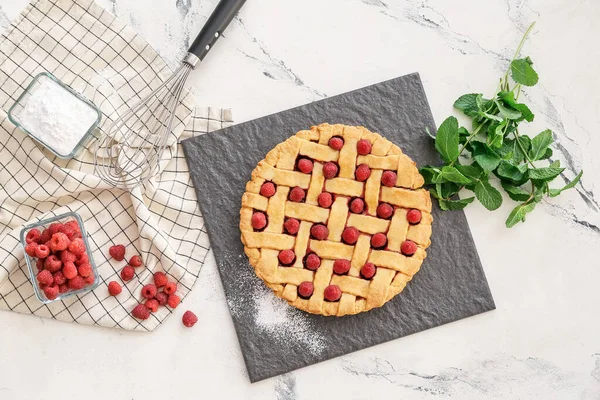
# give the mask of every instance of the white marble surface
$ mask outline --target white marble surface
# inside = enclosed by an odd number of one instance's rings
[[[473,90],[491,94],[525,28],[533,19],[539,22],[524,51],[535,61],[541,84],[526,93],[537,115],[531,133],[550,126],[560,139],[556,154],[573,169],[585,169],[582,186],[540,206],[525,224],[508,231],[503,226],[511,202],[492,214],[473,204],[466,212],[497,304],[497,310],[251,385],[249,383],[212,255],[202,273],[201,280],[184,304],[198,313],[201,322],[189,331],[178,322],[179,314],[153,334],[139,334],[60,323],[12,313],[0,313],[0,399],[82,398],[145,399],[226,398],[287,400],[325,398],[348,399],[396,398],[527,399],[600,399],[600,321],[598,317],[600,269],[597,258],[600,252],[600,162],[593,155],[600,147],[600,137],[595,133],[600,122],[600,80],[596,79],[599,65],[600,5],[596,0],[303,0],[250,0],[192,79],[205,104],[232,107],[239,122],[415,71],[421,74],[437,122],[453,112],[451,106],[456,96]],[[176,64],[214,6],[217,0],[100,0],[101,4],[132,24],[164,57]],[[0,0],[0,25],[5,26],[25,7],[27,0]]]

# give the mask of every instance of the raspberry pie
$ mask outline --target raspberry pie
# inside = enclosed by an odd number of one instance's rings
[[[402,291],[423,263],[430,240],[432,219],[430,194],[421,187],[424,182],[413,161],[391,142],[363,127],[323,124],[299,132],[271,150],[253,171],[243,196],[240,217],[241,236],[247,256],[256,273],[275,293],[299,309],[316,314],[339,316],[358,313],[379,307]]]

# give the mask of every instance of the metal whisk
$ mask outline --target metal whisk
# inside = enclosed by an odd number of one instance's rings
[[[119,116],[96,141],[94,152],[95,171],[103,180],[116,187],[132,188],[145,182],[158,173],[162,156],[169,143],[169,137],[173,135],[172,131],[176,108],[180,102],[188,76],[198,63],[202,61],[212,47],[246,0],[221,0],[192,44],[180,67],[168,79],[141,101]]]

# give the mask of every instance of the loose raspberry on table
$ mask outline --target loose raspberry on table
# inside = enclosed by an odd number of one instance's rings
[[[169,282],[164,286],[163,291],[168,295],[173,294],[176,292],[177,288],[177,286],[175,282]]]
[[[66,283],[67,279],[64,275],[62,271],[58,271],[53,274],[53,284],[56,285],[61,285],[65,283]]]
[[[62,294],[68,291],[69,289],[67,284],[65,283],[60,285],[59,286],[59,294]]]
[[[306,256],[305,261],[304,263],[306,268],[312,271],[313,271],[317,270],[320,266],[321,262],[321,260],[317,254],[315,253],[311,253]]]
[[[313,283],[308,281],[301,282],[297,289],[298,293],[298,296],[304,299],[307,299],[311,297],[314,291],[314,287]]]
[[[380,218],[387,219],[391,217],[393,213],[393,207],[389,204],[385,203],[381,203],[377,208],[377,214]]]
[[[370,176],[371,175],[371,171],[370,167],[366,164],[360,164],[357,168],[355,172],[355,177],[357,181],[363,182],[367,180]]]
[[[362,139],[358,141],[357,146],[357,151],[359,155],[366,155],[370,153],[372,148],[372,147],[371,143],[367,140],[366,139]]]
[[[333,301],[338,301],[341,297],[342,293],[340,288],[336,285],[330,285],[325,288],[324,293],[324,297],[326,301],[335,302]]]
[[[359,232],[356,228],[352,227],[347,227],[343,230],[342,235],[342,239],[345,243],[350,244],[355,244],[357,241],[359,237]]]
[[[182,319],[183,325],[189,328],[190,327],[194,326],[198,321],[198,317],[192,312],[188,310],[183,314]]]
[[[108,285],[108,291],[111,296],[115,296],[119,295],[122,291],[122,288],[120,284],[116,281],[110,281]]]
[[[287,233],[291,235],[294,235],[298,233],[299,229],[300,223],[297,219],[293,218],[288,218],[284,223],[284,228]]]
[[[147,307],[143,304],[138,304],[132,311],[132,316],[138,319],[145,320],[149,318],[150,314],[150,313]]]
[[[279,252],[278,258],[281,264],[285,266],[289,266],[290,265],[294,262],[295,258],[295,254],[293,250],[283,250]]]
[[[85,243],[83,239],[81,238],[76,238],[72,240],[72,241],[69,245],[69,251],[73,254],[77,256],[78,255],[84,254],[86,251]]]
[[[59,286],[57,285],[51,285],[53,286],[48,286],[43,289],[45,297],[49,300],[54,300],[58,297],[59,291]]]
[[[139,255],[135,255],[131,257],[129,261],[129,265],[133,266],[135,268],[141,267],[142,265],[142,260],[140,256]]]
[[[114,245],[109,248],[109,254],[111,257],[117,261],[121,261],[125,258],[125,254],[126,250],[124,245]]]
[[[267,224],[267,220],[266,215],[262,212],[258,211],[253,213],[251,220],[251,224],[254,229],[259,230],[265,228]]]
[[[50,237],[59,232],[62,225],[61,223],[56,222],[54,223],[53,223],[47,228],[50,235]]]
[[[35,228],[33,228],[27,233],[26,238],[26,242],[27,244],[34,243],[38,243],[41,236],[41,233],[39,229]]]
[[[69,247],[70,241],[68,237],[63,233],[59,232],[58,232],[54,234],[53,234],[51,239],[50,240],[50,249],[54,252],[61,251],[66,249]]]
[[[62,272],[66,279],[72,279],[79,274],[77,268],[74,263],[70,262],[66,262],[62,267]]]
[[[321,224],[316,224],[312,226],[310,231],[313,238],[317,240],[325,240],[328,236],[329,232],[327,227],[325,225]]]
[[[333,136],[335,137],[330,138],[328,143],[331,148],[335,150],[341,150],[344,144],[344,139],[338,136]]]
[[[335,177],[338,173],[338,167],[335,163],[331,162],[326,162],[323,166],[323,176],[327,179],[331,179]]]
[[[78,275],[68,281],[68,285],[69,289],[73,290],[77,290],[82,289],[85,285],[84,278]]]
[[[147,284],[142,288],[141,293],[142,297],[149,299],[154,298],[154,297],[157,293],[157,287],[153,284]]]
[[[333,268],[334,273],[341,275],[347,274],[351,267],[351,264],[349,260],[343,259],[338,259],[334,261]]]
[[[325,192],[321,192],[323,193],[320,193],[317,200],[320,207],[326,208],[330,207],[333,201],[333,197],[332,197],[331,193]]]
[[[92,274],[93,270],[92,271],[92,266],[89,264],[81,264],[78,268],[78,274],[85,278]]]
[[[274,195],[276,190],[275,185],[271,182],[266,182],[264,183],[263,183],[260,190],[260,194],[263,196],[268,198],[273,196]]]
[[[301,202],[304,200],[305,196],[306,195],[304,190],[298,186],[296,186],[290,191],[289,196],[289,200],[295,202]]]
[[[36,257],[36,253],[38,246],[38,244],[34,243],[30,243],[25,246],[25,253],[31,257]]]
[[[360,271],[360,275],[364,278],[369,280],[372,279],[376,272],[376,268],[374,264],[368,262],[362,267]]]
[[[383,233],[377,233],[371,237],[371,246],[376,249],[381,249],[385,247],[387,243],[387,238],[385,234]]]
[[[168,296],[168,300],[167,302],[168,306],[174,309],[175,308],[179,305],[181,300],[180,299],[176,294],[171,294]]]
[[[51,254],[45,259],[44,266],[50,273],[56,272],[63,268],[63,263],[59,260],[57,256],[53,254]]]
[[[95,276],[92,271],[92,273],[86,277],[83,278],[84,282],[84,285],[86,286],[93,285],[91,284],[95,283]]]
[[[87,254],[88,253],[83,253],[79,255],[78,254],[75,263],[79,265],[87,263],[89,263],[89,258]]]
[[[45,285],[51,285],[53,282],[53,276],[51,272],[47,270],[41,270],[37,275],[37,280],[40,284]]]
[[[158,271],[153,274],[153,278],[155,286],[159,288],[164,286],[168,283],[168,279],[165,273]]]
[[[411,256],[415,254],[417,250],[417,244],[411,240],[407,240],[401,243],[401,251],[404,255],[409,256]]]
[[[382,184],[388,187],[394,187],[396,183],[397,179],[397,174],[394,172],[388,170],[383,172],[382,176],[381,181]]]
[[[313,169],[313,163],[310,159],[302,158],[298,161],[297,165],[298,169],[299,170],[304,173],[307,174],[311,173]]]
[[[65,250],[60,253],[60,259],[63,264],[67,262],[71,262],[75,263],[77,259],[77,255],[68,250]]]
[[[407,212],[407,221],[411,224],[417,224],[421,221],[422,215],[419,209],[412,209]]]
[[[155,297],[156,300],[158,301],[159,305],[163,306],[167,304],[168,300],[168,295],[162,292],[158,292]]]
[[[353,213],[357,214],[361,214],[364,210],[364,201],[360,198],[354,198],[350,203],[350,211]]]
[[[145,306],[149,311],[154,313],[155,312],[158,310],[159,304],[157,300],[153,298],[151,299],[146,300],[145,305]]]
[[[127,265],[121,270],[120,275],[123,281],[129,281],[132,279],[133,279],[135,272],[133,267],[129,265]]]

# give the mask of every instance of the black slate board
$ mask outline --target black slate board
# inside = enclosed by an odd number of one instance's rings
[[[442,212],[434,205],[434,221],[431,247],[421,269],[403,292],[381,308],[357,315],[338,318],[317,316],[299,311],[302,319],[310,323],[312,334],[322,341],[319,351],[310,351],[305,344],[285,339],[286,330],[279,336],[268,335],[256,324],[253,286],[260,280],[255,276],[244,255],[238,227],[240,200],[251,171],[270,149],[299,130],[324,122],[362,125],[394,142],[420,165],[437,162],[438,158],[424,128],[435,131],[435,125],[419,75],[415,73],[278,113],[184,141],[183,145],[226,294],[251,382],[257,381],[450,322],[492,310],[495,306],[463,211]]]

